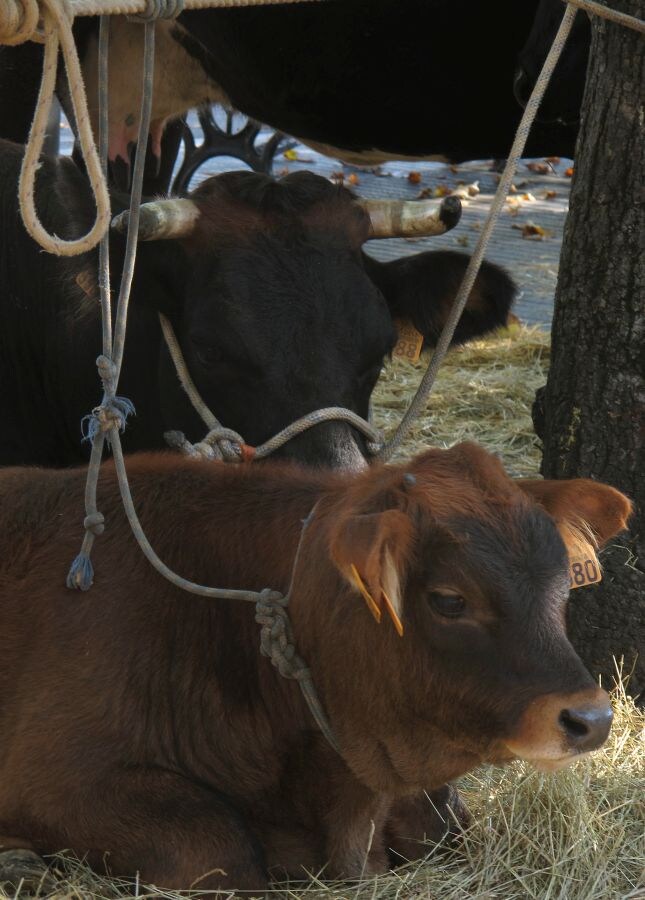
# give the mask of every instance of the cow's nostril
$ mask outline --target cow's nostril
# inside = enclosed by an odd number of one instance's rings
[[[584,708],[562,710],[559,717],[559,722],[564,731],[568,741],[572,747],[581,752],[596,749],[603,744],[609,733],[613,717],[613,712],[610,705],[604,705]]]

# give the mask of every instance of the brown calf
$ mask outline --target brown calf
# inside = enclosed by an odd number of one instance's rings
[[[342,752],[339,756],[319,733],[295,683],[282,678],[258,652],[259,634],[252,603],[204,600],[177,590],[150,569],[125,524],[113,469],[105,465],[98,498],[108,526],[95,547],[96,585],[84,595],[64,589],[66,569],[78,548],[85,471],[5,469],[0,479],[0,849],[24,848],[46,854],[66,847],[119,875],[134,876],[170,888],[229,886],[260,889],[272,874],[303,877],[306,870],[347,877],[386,870],[389,847],[407,854],[424,835],[417,814],[419,792],[437,789],[483,762],[502,763],[519,756],[551,769],[601,745],[609,731],[612,710],[567,641],[562,618],[569,585],[566,549],[558,530],[582,529],[600,544],[625,526],[631,504],[617,490],[592,482],[513,482],[497,460],[472,444],[430,451],[401,467],[376,466],[356,476],[313,473],[284,464],[233,468],[149,454],[130,459],[131,486],[143,525],[162,558],[192,580],[218,586],[287,590],[303,518],[317,505],[304,535],[290,611],[298,651],[308,664]]]

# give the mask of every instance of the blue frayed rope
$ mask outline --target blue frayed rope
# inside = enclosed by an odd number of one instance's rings
[[[107,433],[112,425],[116,425],[121,433],[125,430],[127,419],[130,415],[136,415],[134,404],[128,398],[116,396],[110,400],[107,400],[93,410],[91,414],[85,416],[81,421],[81,432],[83,441],[89,441],[93,443],[99,433]]]

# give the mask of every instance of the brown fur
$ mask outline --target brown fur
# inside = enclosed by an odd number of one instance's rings
[[[305,869],[346,878],[385,870],[391,850],[405,857],[437,824],[417,798],[422,790],[437,790],[445,809],[445,784],[483,761],[503,762],[513,756],[508,744],[516,736],[540,746],[557,727],[558,696],[579,697],[593,685],[563,634],[561,603],[538,584],[528,617],[510,603],[504,619],[495,604],[497,555],[517,570],[513,584],[520,585],[532,563],[549,570],[566,595],[566,559],[555,526],[505,474],[499,462],[472,445],[428,452],[403,467],[375,467],[356,476],[310,472],[286,465],[233,467],[181,460],[167,453],[131,457],[129,471],[135,504],[153,547],[172,568],[190,579],[221,587],[287,590],[303,518],[317,505],[304,537],[290,608],[297,649],[307,662],[342,751],[338,756],[316,729],[296,683],[283,679],[259,653],[253,604],[208,600],[180,592],[151,570],[127,528],[112,465],[104,465],[98,498],[107,528],[94,547],[95,585],[87,594],[73,594],[64,588],[65,572],[78,549],[85,472],[5,468],[0,478],[0,849],[20,846],[46,853],[69,847],[98,867],[170,888],[263,888],[271,874],[303,877]],[[377,592],[384,547],[395,562],[402,594],[403,638],[385,619],[376,624],[346,573],[346,560],[358,561]],[[463,624],[441,619],[427,605],[437,584],[461,592],[470,604]],[[490,573],[476,556],[481,524],[486,533],[500,531],[502,550],[486,550]],[[548,715],[521,722],[529,703],[549,694]],[[544,529],[545,539],[524,559],[528,527]],[[569,499],[572,516],[586,500],[583,481]],[[591,523],[599,536],[608,530],[600,507]],[[353,530],[362,516],[371,517],[368,530]]]

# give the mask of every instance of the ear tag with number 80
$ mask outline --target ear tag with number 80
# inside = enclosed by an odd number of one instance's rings
[[[570,589],[574,589],[580,587],[600,582],[602,579],[601,569],[597,557],[592,552],[588,557],[584,558],[581,557],[574,560],[570,560]]]

